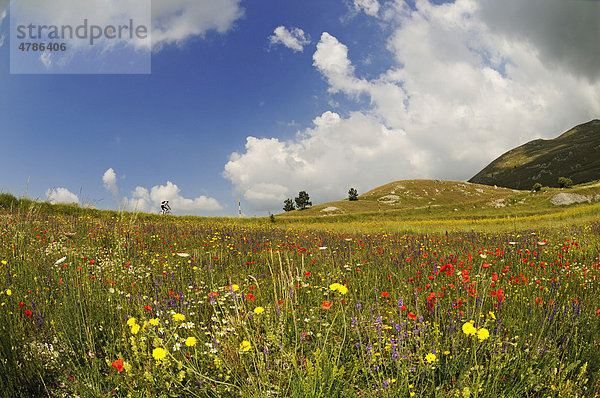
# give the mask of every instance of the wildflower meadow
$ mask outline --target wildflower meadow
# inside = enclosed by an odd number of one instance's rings
[[[0,390],[4,396],[97,397],[596,397],[600,396],[600,223],[592,219],[583,225],[492,233],[450,231],[443,233],[362,232],[359,224],[352,234],[335,229],[271,223],[267,220],[221,220],[168,217],[138,218],[131,214],[116,214],[99,217],[80,213],[0,212]]]

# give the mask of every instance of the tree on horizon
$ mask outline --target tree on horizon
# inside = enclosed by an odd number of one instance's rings
[[[284,205],[283,209],[286,213],[287,212],[295,210],[294,202],[289,198],[284,201]]]
[[[312,202],[310,200],[309,194],[305,191],[300,191],[298,197],[295,198],[296,207],[300,210],[303,210],[310,206],[312,206]]]

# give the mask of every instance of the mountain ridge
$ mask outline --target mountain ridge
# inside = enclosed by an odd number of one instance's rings
[[[468,182],[486,185],[495,185],[513,189],[528,190],[536,183],[551,187],[558,187],[558,177],[570,177],[574,184],[580,184],[600,180],[600,120],[594,119],[588,122],[576,126],[553,139],[537,139],[526,143],[508,151],[494,160],[469,180]]]

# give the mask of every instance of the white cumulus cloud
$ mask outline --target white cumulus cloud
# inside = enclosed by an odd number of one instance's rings
[[[417,0],[413,9],[403,2],[386,2],[378,12],[378,21],[388,33],[386,48],[392,60],[379,76],[367,78],[361,76],[352,62],[352,49],[327,32],[323,33],[313,56],[313,65],[328,83],[328,92],[332,95],[344,95],[350,100],[357,100],[355,110],[344,115],[327,111],[314,118],[314,126],[300,131],[294,139],[283,141],[276,138],[247,138],[245,152],[232,154],[223,173],[257,210],[281,208],[284,198],[295,196],[300,189],[308,191],[314,203],[342,199],[351,185],[362,191],[387,182],[407,178],[437,178],[466,180],[506,150],[536,138],[553,138],[573,126],[597,117],[600,112],[600,77],[587,72],[588,60],[579,69],[559,68],[548,60],[554,52],[538,48],[540,40],[529,39],[525,28],[516,35],[510,31],[505,20],[490,22],[490,16],[484,12],[491,3],[500,6],[501,0],[463,0],[437,5],[425,0]],[[564,51],[556,56],[556,61],[569,66],[561,60],[573,51]],[[576,32],[585,31],[587,27],[579,27]]]
[[[117,184],[117,177],[115,171],[111,168],[109,168],[104,174],[102,178],[103,184],[105,188],[106,189],[112,193],[114,198],[118,200],[119,192]]]
[[[313,55],[313,64],[322,75],[326,77],[329,83],[329,92],[335,93],[340,91],[355,96],[365,90],[368,85],[368,81],[354,77],[354,66],[352,65],[348,56],[348,50],[347,46],[341,43],[338,39],[324,31],[317,46],[317,50]]]
[[[279,209],[286,198],[294,198],[302,189],[318,201],[342,199],[351,186],[362,192],[395,179],[399,173],[416,178],[427,173],[432,164],[426,153],[413,147],[403,130],[388,129],[374,117],[357,112],[345,118],[329,110],[313,120],[314,126],[299,133],[295,140],[281,141],[275,138],[263,139],[248,137],[244,154],[233,153],[225,167],[224,176],[232,181],[252,210]]]
[[[125,35],[128,39],[125,43],[140,49],[149,49],[151,44],[154,50],[159,50],[166,44],[180,44],[193,37],[204,37],[207,32],[212,31],[223,34],[230,30],[236,21],[244,15],[244,9],[240,6],[241,0],[155,0],[142,2],[135,0],[103,1],[99,0],[55,0],[51,2],[44,0],[27,0],[18,3],[18,14],[26,17],[29,22],[33,21],[37,24],[51,26],[71,25],[76,26],[82,24],[84,19],[88,19],[89,24],[103,27],[128,22],[130,18],[143,25],[150,24],[148,37],[130,39],[129,35]],[[0,0],[0,16],[5,16],[8,5],[4,0]],[[82,49],[88,47],[84,40],[74,41],[69,45],[77,45]],[[108,48],[115,44],[115,40],[99,40]]]
[[[52,188],[47,190],[46,193],[47,200],[52,203],[79,203],[79,199],[77,195],[71,192],[67,188],[59,187],[57,188]]]
[[[296,27],[289,30],[283,26],[279,26],[274,30],[274,34],[269,37],[270,43],[273,45],[277,44],[281,44],[291,49],[295,52],[303,52],[304,46],[310,43],[310,40],[302,29]]]
[[[127,209],[148,212],[159,212],[161,201],[168,200],[175,214],[203,214],[218,211],[224,209],[217,200],[203,195],[192,199],[181,196],[179,187],[168,180],[166,185],[158,185],[154,186],[149,190],[138,185],[132,193],[130,198],[126,199]]]
[[[181,43],[188,38],[196,36],[202,37],[209,31],[213,30],[221,34],[225,33],[231,29],[236,21],[244,15],[244,9],[240,6],[241,0],[152,0],[152,40],[153,46],[159,47],[165,44],[174,43]]]
[[[368,15],[373,16],[377,16],[378,12],[379,12],[380,6],[379,2],[376,0],[354,0],[354,8],[359,11],[361,10],[363,11]]]

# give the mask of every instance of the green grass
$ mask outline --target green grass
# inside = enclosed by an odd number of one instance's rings
[[[573,206],[554,212],[520,213],[515,217],[505,214],[511,207],[474,214],[467,206],[421,218],[418,208],[397,213],[297,219],[215,219],[108,212],[71,206],[56,206],[0,196],[0,370],[0,390],[5,396],[156,397],[182,396],[231,397],[478,397],[600,397],[599,331],[600,225],[597,220],[598,204]],[[472,320],[477,335],[467,335],[462,328]],[[157,361],[158,348],[167,354]]]

